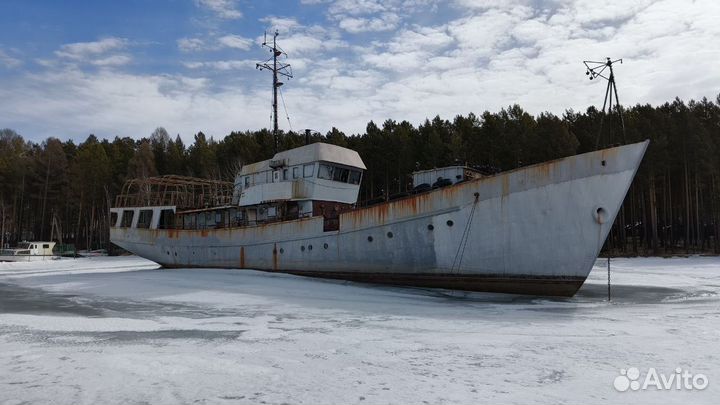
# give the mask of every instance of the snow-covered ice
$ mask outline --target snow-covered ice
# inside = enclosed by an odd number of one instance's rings
[[[607,303],[605,262],[600,260],[581,291],[571,300],[377,286],[243,270],[193,269],[166,270],[137,257],[95,258],[29,263],[0,263],[0,404],[39,403],[68,404],[101,403],[220,403],[393,404],[438,403],[717,403],[720,399],[720,257],[614,259],[612,264],[613,300]],[[677,367],[707,376],[710,384],[705,390],[645,390],[617,392],[612,384],[622,368],[636,367],[643,373],[651,367],[669,376]]]

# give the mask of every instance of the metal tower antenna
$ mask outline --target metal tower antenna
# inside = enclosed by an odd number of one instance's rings
[[[268,70],[272,72],[273,76],[273,87],[272,110],[274,145],[274,150],[277,154],[279,145],[278,122],[278,88],[285,83],[278,80],[278,76],[282,76],[289,79],[293,77],[290,64],[285,63],[278,61],[278,57],[283,55],[287,58],[287,55],[277,44],[278,31],[276,30],[273,35],[272,46],[267,42],[267,33],[265,33],[264,40],[261,46],[268,48],[272,54],[272,57],[261,63],[256,63],[256,69],[263,70]]]
[[[613,64],[620,62],[622,65],[622,59],[611,60],[608,56],[604,62],[592,61],[582,61],[586,67],[586,75],[588,75],[590,80],[600,77],[608,81],[602,111],[600,126],[596,140],[596,148],[600,147],[600,139],[602,132],[606,106],[608,106],[609,117],[612,118],[613,104],[613,92],[615,96],[615,107],[620,120],[622,132],[622,139],[625,144],[625,128],[618,96],[613,68]],[[609,125],[608,134],[608,144],[612,143],[612,138],[611,133],[613,128]]]

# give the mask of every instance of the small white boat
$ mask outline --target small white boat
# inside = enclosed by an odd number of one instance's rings
[[[32,242],[20,242],[16,248],[0,250],[0,262],[4,261],[9,262],[33,261],[50,260],[59,259],[59,255],[55,254],[53,251],[56,242],[38,241],[34,241]]]

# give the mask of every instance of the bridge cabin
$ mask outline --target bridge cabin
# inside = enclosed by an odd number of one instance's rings
[[[261,206],[266,205],[268,209],[267,216],[278,215],[271,208],[284,206],[292,216],[302,217],[322,214],[326,210],[322,208],[332,206],[333,210],[337,211],[336,207],[349,207],[357,202],[363,172],[366,168],[358,153],[352,150],[334,145],[322,143],[315,143],[278,153],[271,159],[244,166],[235,179],[234,203],[241,207]]]
[[[358,153],[349,149],[325,143],[315,143],[277,153],[271,159],[243,166],[233,183],[174,176],[166,176],[128,181],[111,211],[111,227],[125,228],[172,229],[211,229],[244,226],[323,215],[325,231],[337,230],[339,226],[339,214],[354,207],[357,202],[363,172],[366,168]]]

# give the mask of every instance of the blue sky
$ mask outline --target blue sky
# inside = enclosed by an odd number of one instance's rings
[[[0,127],[11,127],[29,139],[39,141],[49,136],[82,140],[90,133],[105,137],[122,136],[143,137],[160,125],[188,140],[199,130],[219,138],[234,130],[256,129],[270,126],[270,75],[253,67],[270,55],[259,46],[263,31],[277,29],[296,76],[283,87],[290,123],[281,107],[280,120],[283,129],[311,128],[324,132],[335,126],[348,133],[361,133],[368,121],[407,120],[417,124],[438,114],[449,119],[458,114],[496,110],[517,102],[534,114],[547,110],[559,114],[569,108],[580,110],[602,103],[604,85],[586,80],[582,59],[625,58],[616,71],[621,101],[626,104],[666,102],[677,96],[685,99],[714,98],[720,93],[720,2],[713,0],[594,0],[513,0],[498,2],[483,0],[310,0],[288,1],[212,0],[39,1],[2,0],[0,6]]]

